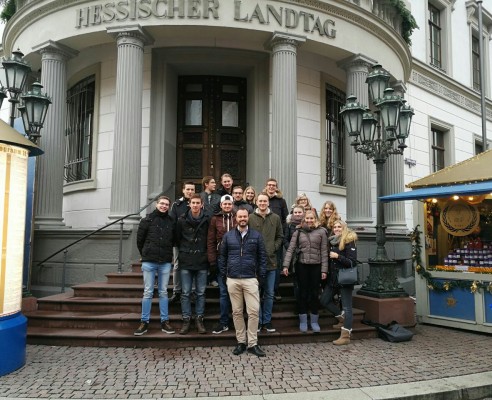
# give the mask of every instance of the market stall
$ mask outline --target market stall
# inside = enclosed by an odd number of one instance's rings
[[[421,200],[417,209],[418,225],[413,232],[414,246],[414,257],[416,273],[417,320],[421,322],[492,333],[492,149],[469,159],[439,171],[409,184],[410,191],[382,197],[383,201]]]

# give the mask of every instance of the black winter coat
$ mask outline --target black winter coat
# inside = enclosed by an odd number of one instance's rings
[[[189,204],[189,200],[184,198],[185,197],[181,197],[173,203],[169,212],[170,216],[176,221],[190,209]]]
[[[206,213],[202,211],[197,219],[193,218],[190,209],[185,214],[178,218],[176,229],[176,241],[179,252],[179,269],[196,270],[208,269],[209,266],[207,256],[207,238],[209,223],[209,217]]]
[[[253,278],[264,279],[266,272],[267,255],[262,235],[256,230],[249,228],[243,239],[242,235],[237,228],[228,232],[223,236],[218,259],[218,267],[221,275],[232,278],[240,279]]]
[[[330,284],[334,286],[338,284],[337,278],[338,274],[338,270],[342,268],[349,268],[357,263],[357,252],[356,245],[355,241],[353,241],[346,243],[344,249],[340,251],[338,243],[334,243],[333,236],[329,239],[329,251],[337,252],[340,258],[329,258],[329,274],[328,279]],[[343,285],[349,287],[355,285]]]
[[[283,197],[279,197],[276,195],[270,198],[269,199],[269,207],[272,212],[278,215],[281,219],[282,225],[286,224],[286,219],[289,214],[289,212],[287,206],[286,201]]]
[[[175,221],[169,216],[168,212],[162,213],[156,209],[140,221],[137,233],[137,247],[141,255],[143,261],[156,262],[161,263],[172,262],[173,254],[173,247],[175,240]]]

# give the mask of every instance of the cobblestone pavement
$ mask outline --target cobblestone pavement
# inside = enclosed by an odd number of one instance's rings
[[[27,345],[27,364],[19,370],[0,378],[0,397],[17,398],[111,398],[115,399],[220,396],[244,396],[325,391],[329,392],[337,389],[358,388],[433,380],[492,371],[492,336],[432,326],[419,325],[415,329],[416,334],[410,342],[394,344],[377,339],[354,340],[349,346],[334,347],[331,343],[296,344],[263,346],[268,356],[261,359],[246,353],[240,356],[232,355],[233,342],[230,347],[212,347],[173,349],[155,349],[60,347],[36,345]]]

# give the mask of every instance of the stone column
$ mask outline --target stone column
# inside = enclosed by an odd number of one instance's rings
[[[345,146],[346,191],[347,223],[353,228],[357,228],[362,227],[367,228],[373,226],[371,188],[371,175],[372,161],[367,159],[365,155],[355,152],[354,148],[350,145],[350,138],[346,135]],[[371,66],[377,62],[359,53],[338,63],[340,67],[346,70],[347,76],[347,88],[346,92],[347,96],[355,95],[362,106],[369,106],[369,100],[368,88],[365,82]]]
[[[390,155],[387,160],[383,172],[383,195],[387,195],[402,192],[404,191],[404,155]],[[396,201],[383,204],[384,206],[385,224],[388,228],[402,230],[407,229],[405,218],[405,202]],[[395,93],[403,97],[406,91],[405,83],[398,81],[392,85]]]
[[[79,53],[67,47],[52,41],[48,41],[32,49],[40,53],[42,58],[41,73],[41,82],[43,89],[52,99],[52,103],[49,107],[38,145],[44,150],[45,154],[37,159],[36,170],[36,185],[35,224],[36,228],[59,227],[64,227],[62,214],[63,210],[63,194],[65,151],[65,131],[67,106],[66,104],[67,86],[66,65],[68,60]]]
[[[297,197],[297,174],[291,171],[297,171],[297,148],[296,144],[297,138],[297,48],[306,41],[306,37],[275,32],[265,46],[272,51],[272,120],[271,155],[271,176],[278,180],[279,184],[288,205]]]
[[[143,65],[144,46],[153,42],[139,25],[126,27],[115,27],[107,29],[107,32],[116,38],[117,48],[117,66],[114,135],[111,196],[109,220],[113,220],[138,211],[140,204],[141,176],[141,154],[142,120]],[[128,218],[129,223],[138,222],[139,214]]]

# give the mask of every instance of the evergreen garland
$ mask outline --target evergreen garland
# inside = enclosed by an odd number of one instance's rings
[[[421,278],[427,280],[427,287],[431,290],[442,292],[449,291],[455,288],[470,290],[471,293],[475,293],[479,290],[485,290],[492,294],[492,282],[484,282],[476,280],[472,281],[468,280],[451,280],[442,282],[442,278],[437,279],[433,278],[432,274],[424,267],[422,265],[422,247],[420,235],[422,232],[418,229],[420,225],[417,225],[411,233],[412,247],[413,250],[412,257],[416,272],[420,275]]]
[[[0,14],[0,18],[3,22],[7,23],[12,16],[13,16],[16,11],[16,5],[15,0],[0,0],[0,4],[3,6],[2,10]]]
[[[402,19],[401,34],[403,38],[408,45],[411,45],[411,40],[410,38],[414,29],[418,29],[419,28],[417,24],[415,19],[409,10],[407,9],[403,0],[390,0],[391,5],[395,7]]]

